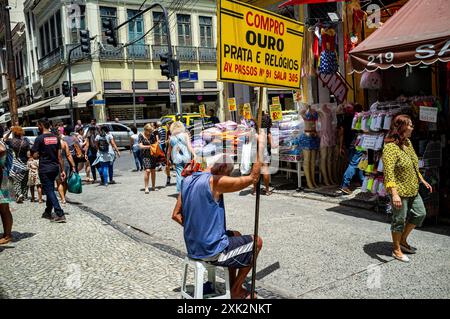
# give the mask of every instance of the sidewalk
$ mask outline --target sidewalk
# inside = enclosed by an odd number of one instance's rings
[[[45,206],[27,202],[21,205],[13,204],[11,208],[14,220],[13,230],[14,242],[0,247],[0,299],[5,298],[180,298],[179,288],[181,281],[182,260],[143,243],[136,241],[115,229],[98,218],[71,205],[63,207],[68,214],[66,224],[56,224],[40,217]]]

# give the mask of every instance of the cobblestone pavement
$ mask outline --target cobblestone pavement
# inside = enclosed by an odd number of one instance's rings
[[[26,203],[21,205],[12,205],[14,221],[13,232],[15,239],[10,245],[0,246],[0,298],[179,298],[179,289],[181,278],[181,259],[164,253],[157,249],[133,239],[117,230],[100,219],[70,205],[65,206],[68,222],[64,224],[54,224],[40,217],[44,206],[33,203]]]

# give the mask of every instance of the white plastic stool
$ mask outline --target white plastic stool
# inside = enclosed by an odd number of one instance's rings
[[[182,279],[181,292],[182,298],[187,299],[204,299],[203,292],[203,279],[206,270],[208,273],[208,279],[212,284],[215,292],[216,290],[216,266],[202,261],[193,259],[186,257],[184,260],[184,269]],[[229,276],[229,272],[227,267],[222,267],[224,271],[225,275],[225,294],[212,297],[207,299],[231,299],[231,294]],[[187,293],[186,288],[186,283],[189,265],[194,268],[194,297]]]

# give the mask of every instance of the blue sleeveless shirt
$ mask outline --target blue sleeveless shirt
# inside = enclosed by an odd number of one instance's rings
[[[226,225],[224,203],[222,198],[218,201],[215,200],[210,189],[210,183],[211,173],[205,173],[197,172],[183,180],[181,189],[182,205],[182,211],[184,230],[184,238],[189,258],[199,259],[212,257],[222,252],[229,244],[228,238],[226,234]]]

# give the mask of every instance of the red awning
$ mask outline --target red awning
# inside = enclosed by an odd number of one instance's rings
[[[450,0],[410,0],[382,26],[350,52],[351,63],[353,72],[374,71],[378,69],[386,69],[392,67],[400,68],[406,65],[415,66],[421,64],[432,64],[438,61],[446,62],[450,61]]]
[[[347,0],[288,0],[288,1],[278,6],[279,8],[287,6],[299,5],[308,4],[326,3],[337,2],[342,2]]]

